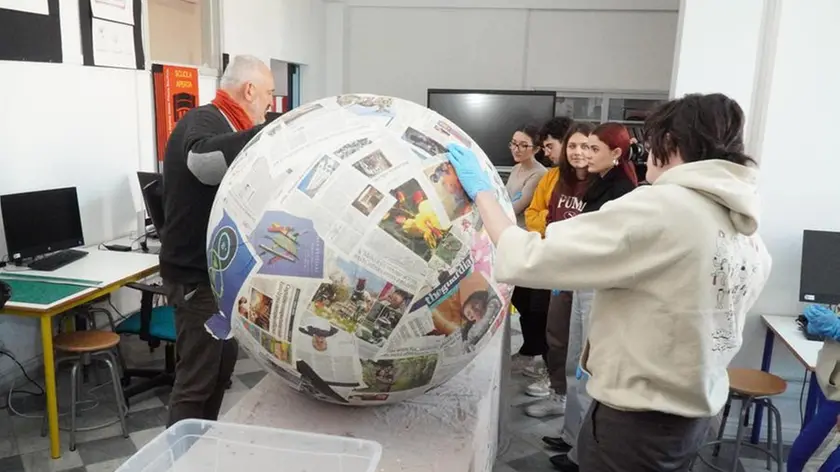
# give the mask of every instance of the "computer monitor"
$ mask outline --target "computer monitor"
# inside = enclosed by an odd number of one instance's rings
[[[427,106],[453,122],[472,138],[486,154],[499,171],[510,170],[515,164],[509,148],[511,138],[517,128],[526,125],[533,125],[539,127],[555,116],[556,93],[549,91],[513,91],[429,89],[427,95]]]
[[[0,211],[2,215],[9,260],[18,260],[85,245],[84,240],[77,191],[75,187],[48,190],[14,194],[0,195]]]
[[[147,172],[137,172],[139,184],[144,203],[146,216],[145,221],[145,226],[147,227],[153,223],[153,219],[157,216],[156,213],[162,213],[162,209],[157,208],[154,203],[150,203],[147,188],[151,189],[151,185],[156,182],[160,183],[154,186],[154,191],[158,192],[162,192],[162,185],[163,177],[161,173]],[[147,236],[156,237],[158,236],[155,230],[153,233],[147,233]]]
[[[800,286],[800,301],[805,302],[833,305],[840,304],[840,232],[805,230],[803,234]]]
[[[150,183],[158,180],[162,180],[162,174],[153,172],[146,172],[138,171],[137,174],[140,187],[141,190],[146,187]]]

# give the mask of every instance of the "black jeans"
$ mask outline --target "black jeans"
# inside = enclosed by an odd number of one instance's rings
[[[704,440],[710,424],[710,418],[687,418],[655,411],[637,412],[619,411],[593,400],[578,437],[577,455],[581,472],[685,472]]]
[[[547,351],[546,332],[546,324],[548,307],[551,294],[549,290],[534,289],[516,286],[514,290],[511,303],[520,314],[520,324],[524,342],[518,353],[525,356],[545,356]]]
[[[557,393],[564,396],[567,392],[567,358],[569,343],[573,293],[568,291],[563,291],[556,295],[551,296],[547,313],[546,330],[547,351],[544,357],[550,381],[550,386]]]
[[[231,378],[238,355],[238,343],[234,340],[221,341],[212,337],[204,326],[205,322],[219,310],[210,285],[206,284],[184,285],[164,282],[168,295],[168,302],[175,307],[176,342],[177,359],[175,383],[170,397],[168,427],[184,419],[196,419],[217,420],[227,384]]]

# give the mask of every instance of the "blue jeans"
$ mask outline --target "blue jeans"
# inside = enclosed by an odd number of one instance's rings
[[[787,462],[787,472],[801,472],[805,470],[814,470],[820,472],[840,472],[840,433],[837,429],[837,418],[840,413],[840,402],[822,400],[819,405],[817,413],[804,429],[799,434],[792,445]]]
[[[586,378],[577,379],[576,374],[583,347],[587,339],[589,325],[591,304],[594,296],[594,290],[580,290],[573,293],[566,368],[567,378],[567,401],[563,429],[561,433],[562,439],[574,447],[568,454],[568,458],[577,464],[577,442],[581,427],[592,402],[586,390]]]

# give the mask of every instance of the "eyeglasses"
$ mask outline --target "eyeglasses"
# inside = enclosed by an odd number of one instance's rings
[[[513,149],[520,150],[527,150],[533,148],[534,146],[530,144],[525,143],[521,143],[513,142],[513,141],[509,143],[509,148],[513,150]]]

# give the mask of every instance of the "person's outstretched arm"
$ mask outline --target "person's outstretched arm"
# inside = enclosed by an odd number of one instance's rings
[[[668,251],[652,252],[647,250],[652,241],[642,240],[659,234],[656,222],[662,220],[653,206],[643,204],[641,193],[606,204],[597,212],[585,214],[548,226],[544,240],[537,234],[520,228],[510,219],[494,196],[490,179],[481,167],[473,152],[454,144],[450,149],[450,159],[467,194],[474,199],[487,232],[496,247],[495,276],[501,282],[534,288],[594,289],[627,285],[639,274],[658,268],[679,256]],[[645,257],[638,257],[644,251]]]

